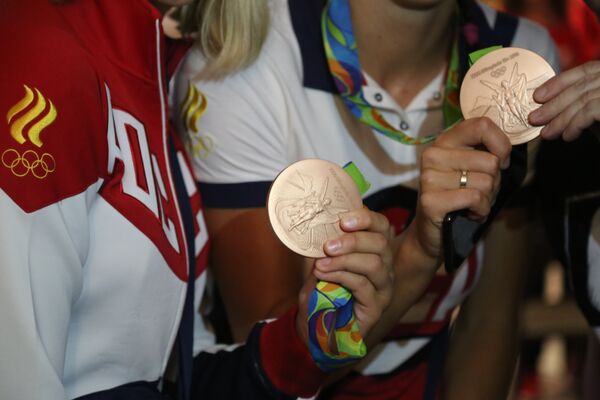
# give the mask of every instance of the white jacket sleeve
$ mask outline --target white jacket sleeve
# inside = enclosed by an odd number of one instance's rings
[[[63,370],[71,307],[78,297],[82,289],[82,266],[85,260],[88,238],[86,192],[82,193],[28,214],[23,211],[4,191],[0,190],[0,355],[0,399],[46,400],[67,399],[63,387]],[[96,191],[89,187],[88,191]]]

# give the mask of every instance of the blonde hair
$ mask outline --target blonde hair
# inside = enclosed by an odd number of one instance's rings
[[[207,59],[207,63],[200,75],[201,79],[220,79],[234,72],[249,66],[258,56],[267,35],[269,20],[269,14],[267,0],[196,0],[190,5],[183,8],[179,16],[180,27],[184,35],[193,36],[197,45]]]

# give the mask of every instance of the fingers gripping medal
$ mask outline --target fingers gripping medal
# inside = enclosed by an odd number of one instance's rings
[[[268,210],[270,222],[278,238],[291,250],[304,256],[317,258],[326,256],[323,250],[324,243],[328,240],[341,236],[344,232],[340,229],[340,213],[362,208],[361,194],[358,185],[364,181],[357,170],[358,178],[351,177],[351,173],[328,161],[316,159],[308,159],[294,163],[281,172],[273,183],[268,196]],[[320,281],[312,292],[308,307],[308,319],[309,349],[314,360],[322,370],[329,371],[343,366],[365,356],[366,351],[353,310],[352,296],[348,290],[336,284]],[[355,168],[352,163],[349,168]]]
[[[466,73],[460,92],[460,103],[462,112],[465,119],[486,116],[496,123],[508,137],[511,143],[515,145],[527,142],[539,136],[542,126],[534,127],[528,123],[528,114],[541,106],[533,100],[533,91],[555,74],[552,68],[542,57],[531,51],[519,48],[507,47],[491,51],[477,59]]]
[[[538,137],[542,127],[535,127],[529,124],[528,117],[530,112],[541,106],[532,99],[534,90],[555,74],[551,66],[540,56],[526,49],[494,46],[469,53],[470,68],[466,73],[460,89],[460,106],[464,119],[487,116],[506,134],[513,146],[525,143]],[[513,169],[514,164],[511,173],[503,171],[503,186],[490,212],[490,217],[483,225],[469,219],[465,210],[454,211],[447,214],[443,222],[444,252],[445,267],[448,272],[455,272],[469,255],[491,221],[508,199],[509,194],[519,186],[525,176],[519,167]],[[461,173],[460,187],[466,187],[468,170]]]

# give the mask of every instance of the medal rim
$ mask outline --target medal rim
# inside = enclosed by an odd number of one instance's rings
[[[312,165],[310,169],[327,170],[327,168],[333,168],[339,175],[347,195],[348,212],[362,207],[362,197],[356,184],[348,173],[336,163],[327,160],[315,158],[310,158],[297,161],[291,164],[280,172],[273,181],[267,197],[267,210],[271,227],[278,239],[288,248],[292,251],[305,257],[316,258],[327,257],[322,248],[318,250],[313,249],[303,250],[285,233],[285,229],[277,219],[274,203],[279,194],[287,192],[282,187],[284,180],[289,174],[293,173],[300,168],[308,169],[305,165]],[[331,174],[321,172],[320,176],[331,176]],[[339,236],[333,236],[326,239],[329,240]],[[322,164],[321,169],[315,164]]]
[[[484,63],[491,63],[499,61],[517,51],[521,52],[521,57],[525,57],[528,65],[533,63],[540,66],[533,71],[540,71],[540,75],[549,74],[548,79],[550,79],[557,74],[550,64],[542,57],[538,54],[528,49],[517,47],[504,47],[493,51],[483,56],[474,63],[467,71],[461,85],[459,97],[460,101],[460,108],[465,120],[476,117],[470,116],[466,104],[476,98],[478,94],[473,94],[474,90],[483,85],[474,81],[481,78],[470,78],[469,74]],[[533,126],[529,124],[530,128],[521,133],[517,134],[508,133],[500,128],[509,139],[512,145],[516,145],[526,143],[538,137],[543,126]],[[525,73],[528,78],[532,75],[531,68],[524,68],[525,72],[521,70],[522,66],[522,62],[518,63],[519,73]],[[529,111],[530,112],[543,105],[534,101],[537,107]]]

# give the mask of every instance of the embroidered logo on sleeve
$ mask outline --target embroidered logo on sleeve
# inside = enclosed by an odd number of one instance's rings
[[[181,107],[181,116],[183,120],[183,125],[189,130],[195,133],[198,133],[197,123],[202,114],[205,112],[207,105],[207,101],[204,95],[190,82],[188,86],[188,89],[186,97]]]
[[[42,150],[44,144],[41,138],[42,132],[56,120],[58,113],[51,100],[45,98],[37,88],[32,89],[23,84],[25,91],[24,97],[11,107],[6,114],[6,118],[10,135],[15,142],[15,146],[4,150],[1,155],[1,164],[10,170],[16,177],[24,177],[30,174],[36,178],[41,179],[45,178],[56,169],[56,161],[52,155]],[[29,148],[31,144],[37,148]]]
[[[181,106],[181,116],[183,125],[189,136],[188,149],[196,158],[205,159],[211,153],[214,148],[214,142],[211,136],[207,134],[200,134],[197,124],[200,118],[205,111],[207,106],[207,98],[198,90],[194,84],[190,82],[188,88],[186,97]]]

